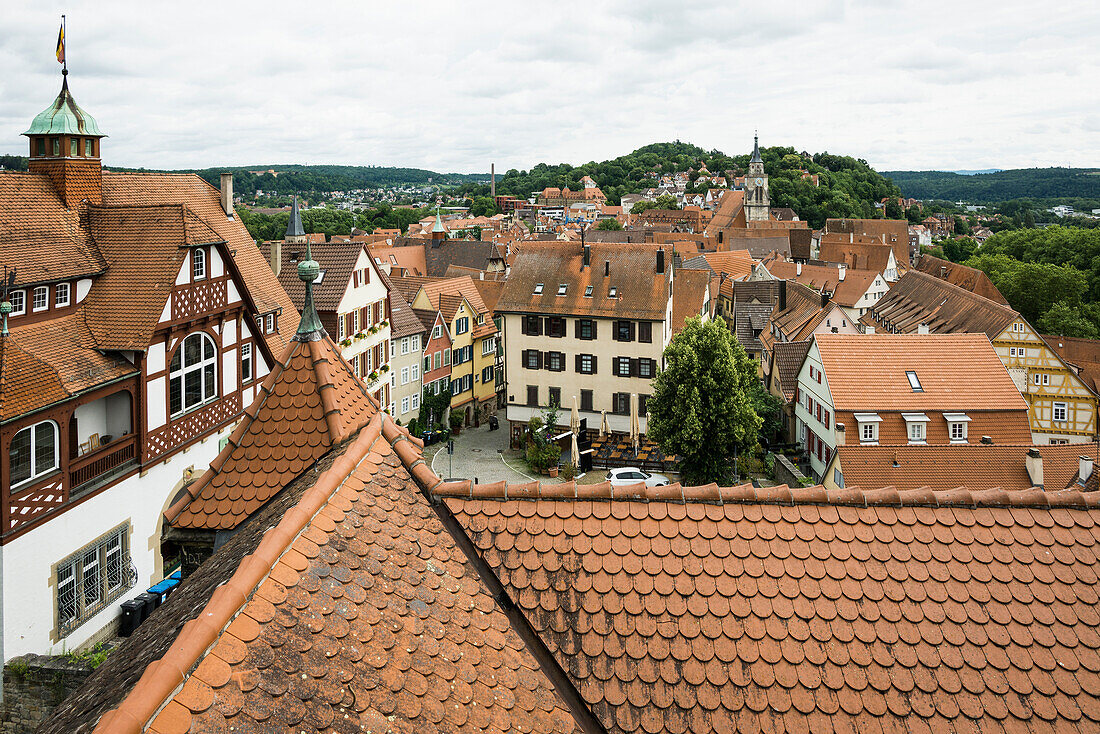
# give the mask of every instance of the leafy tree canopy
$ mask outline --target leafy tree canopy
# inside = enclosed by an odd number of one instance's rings
[[[679,454],[682,458],[680,470],[686,484],[724,483],[729,481],[732,458],[739,449],[752,449],[758,442],[758,434],[763,422],[753,409],[754,386],[759,385],[755,364],[720,320],[711,320],[704,324],[696,317],[687,321],[684,329],[671,341],[664,354],[667,367],[659,372],[653,383],[654,392],[648,403],[648,435],[668,454]]]
[[[600,220],[596,227],[597,230],[606,231],[618,231],[623,229],[622,224],[616,219],[610,218]]]
[[[635,203],[631,209],[631,214],[639,214],[652,209],[665,210],[679,210],[681,208],[677,201],[676,197],[668,194],[658,196],[654,201],[640,201]]]
[[[1055,304],[1060,303],[1069,308],[1079,306],[1087,292],[1087,277],[1085,273],[1069,265],[1057,265],[1041,262],[1024,262],[1003,254],[984,253],[967,260],[966,265],[983,270],[1012,306],[1030,323],[1034,324]]]
[[[369,209],[353,211],[331,208],[306,209],[301,212],[303,227],[306,233],[323,233],[329,236],[336,234],[348,235],[354,227],[370,232],[376,229],[397,229],[404,233],[409,225],[428,215],[430,210],[421,208],[393,207],[387,203],[381,203]],[[240,207],[235,209],[253,238],[259,240],[283,239],[289,220],[289,212],[270,215]]]

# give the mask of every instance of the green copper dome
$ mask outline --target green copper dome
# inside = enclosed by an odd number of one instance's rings
[[[77,105],[69,91],[66,77],[61,91],[50,107],[38,114],[34,119],[29,130],[23,135],[82,135],[92,137],[105,137],[92,117]]]

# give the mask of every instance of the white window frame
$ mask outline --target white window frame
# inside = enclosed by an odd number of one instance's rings
[[[410,382],[417,382],[420,378],[419,364],[412,364],[410,367]]]
[[[1052,404],[1052,421],[1057,422],[1068,422],[1068,402],[1059,401]],[[1057,416],[1061,413],[1061,419]]]
[[[55,285],[55,306],[59,308],[69,306],[71,302],[71,288],[69,283],[59,283]]]
[[[411,396],[411,405],[410,409],[414,410],[418,410],[420,406],[420,395],[418,391]]]
[[[193,248],[192,253],[192,280],[196,281],[201,280],[206,278],[207,269],[206,264],[206,253],[204,249],[200,248]]]
[[[177,417],[197,409],[219,398],[218,382],[219,374],[218,368],[219,354],[216,341],[203,331],[195,331],[181,339],[169,363],[169,377],[168,404],[171,417]],[[188,406],[186,384],[188,375],[195,372],[199,373],[200,400]],[[184,364],[185,350],[187,341],[197,337],[200,343],[199,361],[189,364]],[[171,397],[178,379],[180,394],[180,410],[171,411]],[[207,367],[213,367],[213,387],[208,395],[207,388],[206,371]],[[208,342],[213,348],[213,355],[207,358],[205,346]],[[178,356],[180,362],[178,367],[172,366]]]
[[[420,352],[420,336],[421,335],[417,334],[410,337],[410,351],[415,352]]]
[[[406,396],[401,399],[401,414],[404,414],[410,411],[409,405],[410,397]]]
[[[241,348],[241,382],[244,383],[251,381],[254,375],[253,364],[252,343],[242,343]]]
[[[879,424],[882,420],[878,414],[874,413],[854,413],[853,416],[856,422],[858,435],[860,444],[869,445],[876,445],[879,439]]]
[[[12,491],[24,485],[30,484],[59,469],[59,426],[55,421],[46,420],[24,427],[15,433],[12,440],[13,445],[19,436],[25,433],[29,433],[30,473],[27,478],[11,484]],[[38,428],[45,425],[52,427],[53,441],[53,455],[48,466],[38,467]],[[9,462],[9,472],[14,468]]]
[[[949,438],[952,443],[965,443],[967,440],[967,424],[964,422],[951,422],[949,425]]]
[[[486,356],[493,353],[495,350],[495,338],[491,337],[482,340],[482,356]]]
[[[12,291],[9,295],[9,302],[12,306],[11,316],[25,315],[26,311],[26,291],[22,289]]]
[[[276,329],[275,326],[275,312],[267,313],[266,320],[266,333],[274,333]]]
[[[401,339],[401,344],[400,351],[401,355],[407,355],[409,352],[409,337],[405,337]]]
[[[37,312],[48,309],[50,300],[50,291],[49,286],[37,286],[33,289],[32,296],[32,311]]]
[[[409,378],[409,369],[407,366],[401,368],[400,384],[404,385],[408,384]],[[402,412],[406,412],[403,408]]]
[[[905,420],[907,441],[910,444],[925,444],[927,441],[927,425],[930,421],[927,415],[920,413],[902,413],[902,418]]]

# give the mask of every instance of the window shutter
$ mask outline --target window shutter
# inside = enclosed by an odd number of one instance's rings
[[[635,323],[631,321],[632,322],[628,322],[629,326],[629,336],[628,341],[634,341],[635,337]]]
[[[581,355],[577,354],[575,357],[575,372],[581,373],[582,369]]]
[[[639,359],[635,358],[630,358],[630,372],[631,376],[635,377],[639,376],[640,372],[639,365]]]
[[[563,317],[559,317],[560,328],[561,332],[560,335],[563,337],[567,337],[567,326],[568,320]]]
[[[581,328],[582,320],[575,320],[575,334],[577,338],[582,338],[582,326]]]
[[[593,355],[591,359],[591,374],[597,374],[597,356]]]
[[[594,319],[591,322],[591,339],[595,340],[597,337],[597,327],[598,321]]]
[[[543,354],[539,351],[535,351],[536,356],[535,361],[535,369],[542,369],[543,365]]]

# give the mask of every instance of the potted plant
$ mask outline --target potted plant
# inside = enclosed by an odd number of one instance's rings
[[[369,374],[368,378],[370,382],[373,382],[377,380],[379,376],[379,374],[377,371],[373,371]]]
[[[574,480],[577,474],[577,467],[571,463],[566,463],[561,468],[560,475],[566,481],[570,481]]]
[[[360,340],[366,338],[366,334],[362,330],[355,335],[356,340]]]
[[[369,334],[373,335],[377,333],[378,332],[378,328],[376,325],[372,325],[368,330]]]
[[[454,435],[459,435],[461,431],[463,419],[461,414],[457,413],[452,413],[449,417],[449,423],[451,431]]]
[[[384,328],[389,326],[389,322],[388,320],[384,320],[378,325],[383,328]]]
[[[390,371],[390,366],[387,364],[383,364],[380,369],[382,373],[386,373]]]
[[[351,345],[353,341],[349,338],[347,338],[339,342],[342,347],[347,347]]]

